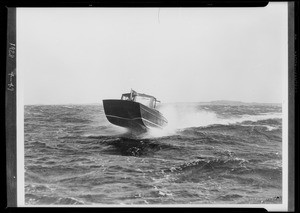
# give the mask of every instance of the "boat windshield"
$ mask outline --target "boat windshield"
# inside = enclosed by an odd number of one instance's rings
[[[121,98],[121,100],[130,100],[130,95],[127,95],[123,94]]]
[[[140,96],[135,96],[134,101],[137,102],[141,103],[142,104],[151,108],[154,108],[154,99],[152,98]]]
[[[122,100],[132,101],[141,103],[142,104],[151,108],[155,108],[156,106],[156,102],[158,102],[155,97],[144,94],[138,93],[133,90],[129,93],[126,93],[122,94],[121,99]]]
[[[134,97],[131,93],[124,93],[126,94],[122,94],[121,100],[124,100],[133,101]]]

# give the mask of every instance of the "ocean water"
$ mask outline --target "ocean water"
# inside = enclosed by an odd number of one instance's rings
[[[94,205],[109,204],[116,205],[125,204],[129,205],[174,204],[233,204],[282,203],[282,120],[281,105],[219,105],[193,103],[189,104],[164,104],[159,109],[170,122],[164,130],[153,130],[143,135],[132,137],[122,128],[112,125],[107,121],[101,104],[85,105],[31,105],[25,106],[24,124],[25,152],[25,203],[32,205]]]

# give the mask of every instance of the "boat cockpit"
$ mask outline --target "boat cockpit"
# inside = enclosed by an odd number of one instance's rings
[[[156,106],[156,102],[160,102],[154,97],[149,95],[138,93],[133,90],[129,93],[122,94],[121,100],[124,100],[137,102],[142,104],[150,108],[153,108],[153,110]]]

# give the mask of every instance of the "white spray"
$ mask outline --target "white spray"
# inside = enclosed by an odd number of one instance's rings
[[[281,113],[268,113],[256,115],[245,115],[237,117],[226,118],[219,116],[215,113],[211,111],[205,110],[200,110],[193,106],[184,106],[176,107],[171,105],[168,105],[160,107],[159,111],[166,117],[168,121],[168,125],[162,130],[156,129],[150,130],[144,137],[160,137],[172,135],[176,134],[177,130],[192,127],[203,127],[215,124],[227,125],[231,124],[240,123],[246,121],[250,121],[255,122],[255,121],[282,117]]]

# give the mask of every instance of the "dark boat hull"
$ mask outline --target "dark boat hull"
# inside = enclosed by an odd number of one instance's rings
[[[130,101],[124,100],[118,100],[112,99],[110,100],[103,100],[103,105],[106,116],[109,122],[115,125],[127,128],[131,130],[144,131],[150,128],[162,128],[167,125],[167,121],[162,114],[158,111],[150,108],[144,105],[137,102]]]

